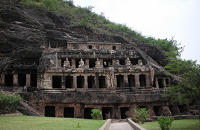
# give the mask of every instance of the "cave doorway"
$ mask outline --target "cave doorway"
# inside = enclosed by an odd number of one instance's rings
[[[159,78],[161,79],[158,79],[158,82],[159,88],[164,88],[164,83],[163,79]]]
[[[174,106],[173,105],[169,105],[169,108],[172,115],[173,117],[175,115]]]
[[[155,106],[153,107],[155,115],[157,116],[161,116],[162,108],[162,106]]]
[[[45,117],[55,117],[55,106],[46,106],[45,109]]]
[[[56,88],[61,88],[62,87],[62,83],[61,76],[53,76],[52,79],[53,84],[52,82],[52,84],[53,86],[51,87]]]
[[[72,107],[65,107],[64,110],[64,117],[74,118],[74,108]]]
[[[105,83],[105,76],[99,76],[99,88],[106,88]]]
[[[73,76],[66,76],[65,79],[65,88],[73,88]]]
[[[88,76],[88,81],[87,79],[88,83],[88,88],[94,88],[95,83],[94,80],[94,76]]]
[[[133,75],[128,75],[128,79],[129,87],[135,87],[135,76]]]
[[[31,79],[30,83],[31,87],[37,87],[37,74],[31,74]]]
[[[18,74],[18,86],[26,86],[26,74]]]
[[[116,76],[117,78],[117,87],[124,87],[124,76],[122,75],[118,75]]]
[[[105,68],[110,66],[111,64],[112,66],[112,59],[103,59],[103,67]]]
[[[125,59],[119,59],[120,65],[125,65]]]
[[[5,77],[4,81],[5,79],[4,85],[9,87],[13,87],[13,75],[9,74],[7,74],[6,73]]]
[[[143,87],[147,86],[146,85],[146,78],[145,80],[146,76],[142,74],[140,75],[139,76],[140,86]]]
[[[95,67],[95,65],[96,59],[89,59],[89,68],[91,68]]]
[[[185,105],[178,105],[178,107],[180,111],[180,113],[185,114],[187,111],[188,110],[187,105],[183,104]]]
[[[84,86],[84,76],[77,76],[77,88],[83,88]]]
[[[127,112],[129,111],[129,107],[121,107],[120,109],[121,115],[121,119],[126,119],[128,117]]]
[[[102,112],[103,120],[110,119],[112,114],[112,108],[110,107],[102,107]]]
[[[84,119],[92,119],[91,112],[92,114],[91,110],[94,108],[84,108]]]

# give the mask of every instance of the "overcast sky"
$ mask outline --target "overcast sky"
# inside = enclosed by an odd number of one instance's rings
[[[165,38],[170,39],[173,37],[179,43],[181,43],[181,46],[185,46],[184,50],[181,56],[182,59],[189,59],[196,60],[200,65],[200,0],[73,0],[75,5],[83,7],[90,6],[94,6],[92,11],[98,14],[104,13],[104,16],[111,21],[116,23],[125,24],[129,27],[141,33],[145,36],[151,36],[156,38],[165,39]]]

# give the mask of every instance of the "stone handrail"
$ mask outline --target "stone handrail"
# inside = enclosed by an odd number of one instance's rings
[[[108,119],[102,126],[99,130],[109,130],[109,129],[111,123],[111,119]]]
[[[126,119],[127,121],[131,126],[134,130],[147,130],[136,123],[131,120],[131,119],[128,118]]]

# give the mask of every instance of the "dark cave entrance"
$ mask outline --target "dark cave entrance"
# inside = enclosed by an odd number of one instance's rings
[[[99,76],[99,88],[106,88],[105,83],[105,76]]]
[[[84,119],[92,119],[92,116],[89,114],[93,113],[90,111],[94,108],[84,108]]]
[[[153,107],[155,115],[157,116],[161,116],[162,106],[155,106]]]
[[[89,68],[91,68],[95,67],[95,65],[96,59],[89,59]]]
[[[73,88],[73,76],[66,76],[65,79],[65,88]]]
[[[125,59],[119,59],[120,65],[125,65]]]
[[[117,78],[117,87],[123,87],[124,85],[124,76],[122,75],[118,75],[116,76]]]
[[[112,59],[103,59],[103,67],[105,68],[110,66],[111,64],[112,66]]]
[[[129,111],[129,107],[121,107],[120,109],[121,115],[121,119],[125,119],[129,116],[125,115],[127,114],[127,111]]]
[[[83,88],[84,86],[84,77],[82,76],[77,76],[77,88]]]
[[[175,115],[174,106],[173,105],[169,105],[169,108],[172,115],[173,117]]]
[[[61,76],[53,76],[52,79],[52,83],[53,81],[52,85],[54,85],[51,87],[56,88],[61,88],[62,87],[61,83],[62,85],[61,81],[62,83]]]
[[[5,74],[5,79],[3,80],[5,80],[4,84],[6,85],[4,86],[13,87],[13,75],[7,74],[6,76]]]
[[[146,85],[146,78],[145,80],[146,76],[142,74],[140,75],[139,76],[140,86],[143,87],[147,86]]]
[[[178,107],[180,111],[181,114],[182,112],[182,114],[186,113],[188,109],[187,106],[188,105],[183,104],[185,105],[178,105]]]
[[[64,117],[74,118],[74,108],[72,107],[65,107],[64,110]]]
[[[110,107],[102,107],[102,115],[104,120],[109,119],[111,118],[112,112],[112,108]]]
[[[164,83],[163,79],[158,79],[158,82],[159,88],[164,88]]]
[[[18,74],[18,86],[26,86],[26,74]]]
[[[135,87],[135,76],[133,75],[128,75],[128,79],[129,87]]]
[[[46,106],[45,109],[45,117],[55,117],[55,106]]]
[[[94,80],[94,76],[88,76],[88,81],[87,79],[88,83],[88,88],[94,88],[95,83]]]
[[[30,85],[33,87],[37,87],[37,74],[31,74],[31,78]]]

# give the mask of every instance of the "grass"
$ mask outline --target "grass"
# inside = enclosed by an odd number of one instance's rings
[[[0,118],[0,130],[98,130],[105,122],[105,120],[97,120],[85,119],[67,118],[63,118],[47,117],[43,117],[25,116],[3,116],[1,117]]]
[[[174,120],[172,123],[171,129],[169,130],[200,130],[200,126],[199,121],[198,119],[184,119],[182,120]],[[161,130],[157,121],[153,122],[146,122],[143,124],[138,124],[140,125],[148,130]]]

